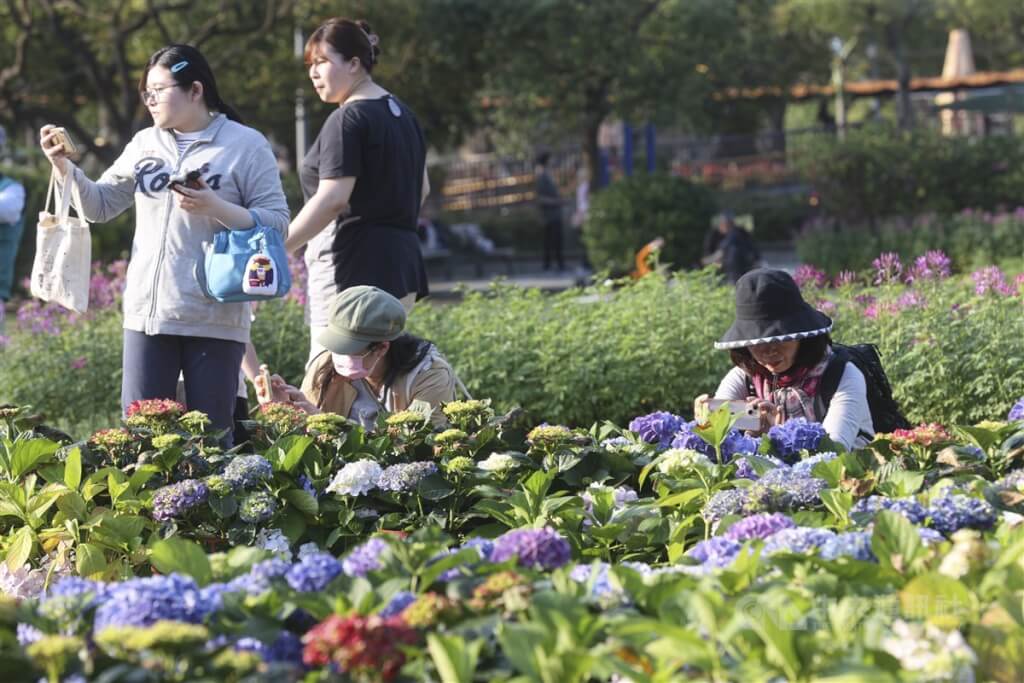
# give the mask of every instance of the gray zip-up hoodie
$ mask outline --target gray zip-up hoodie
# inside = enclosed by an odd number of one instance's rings
[[[201,170],[203,179],[221,198],[252,210],[260,225],[286,232],[290,217],[275,158],[266,139],[259,132],[218,114],[179,158],[173,133],[152,126],[137,133],[112,166],[94,183],[77,166],[72,169],[79,187],[87,220],[95,224],[109,221],[135,203],[136,223],[124,297],[124,328],[151,334],[167,334],[215,338],[244,342],[249,340],[250,315],[248,303],[220,303],[206,297],[195,278],[195,269],[204,259],[203,242],[212,242],[214,234],[225,227],[213,218],[190,214],[178,208],[168,187],[171,176],[181,171]]]

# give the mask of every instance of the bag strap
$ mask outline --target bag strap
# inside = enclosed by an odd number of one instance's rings
[[[830,406],[831,400],[838,388],[847,363],[852,362],[849,354],[842,346],[834,345],[832,357],[829,361],[823,374],[814,398],[815,410],[820,419],[823,419]]]

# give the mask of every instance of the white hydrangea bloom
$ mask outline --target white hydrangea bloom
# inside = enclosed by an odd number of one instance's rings
[[[291,562],[292,558],[289,541],[280,529],[262,529],[258,534],[256,538],[256,544],[263,549],[271,551],[286,561]]]
[[[706,456],[696,450],[674,448],[664,452],[658,466],[660,472],[669,476],[679,476],[689,469],[711,467],[712,463]]]
[[[375,488],[383,470],[378,463],[368,459],[365,459],[346,464],[335,476],[327,488],[326,492],[355,496],[364,495]]]
[[[486,471],[506,471],[516,468],[519,463],[511,455],[504,453],[492,453],[489,457],[477,465],[479,469]]]

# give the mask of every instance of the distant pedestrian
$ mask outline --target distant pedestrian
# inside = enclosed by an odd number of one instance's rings
[[[559,270],[564,272],[562,202],[558,187],[548,169],[550,155],[545,152],[537,155],[535,168],[536,196],[544,228],[543,259],[543,267],[545,271],[550,269],[553,260]]]

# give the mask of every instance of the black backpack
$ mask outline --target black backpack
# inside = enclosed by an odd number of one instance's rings
[[[912,426],[901,411],[893,396],[891,385],[885,372],[876,346],[872,344],[843,345],[833,343],[833,355],[823,375],[815,400],[816,415],[825,415],[839,384],[847,362],[851,362],[864,374],[868,402],[874,428],[877,433],[888,433],[898,429],[908,429]]]

